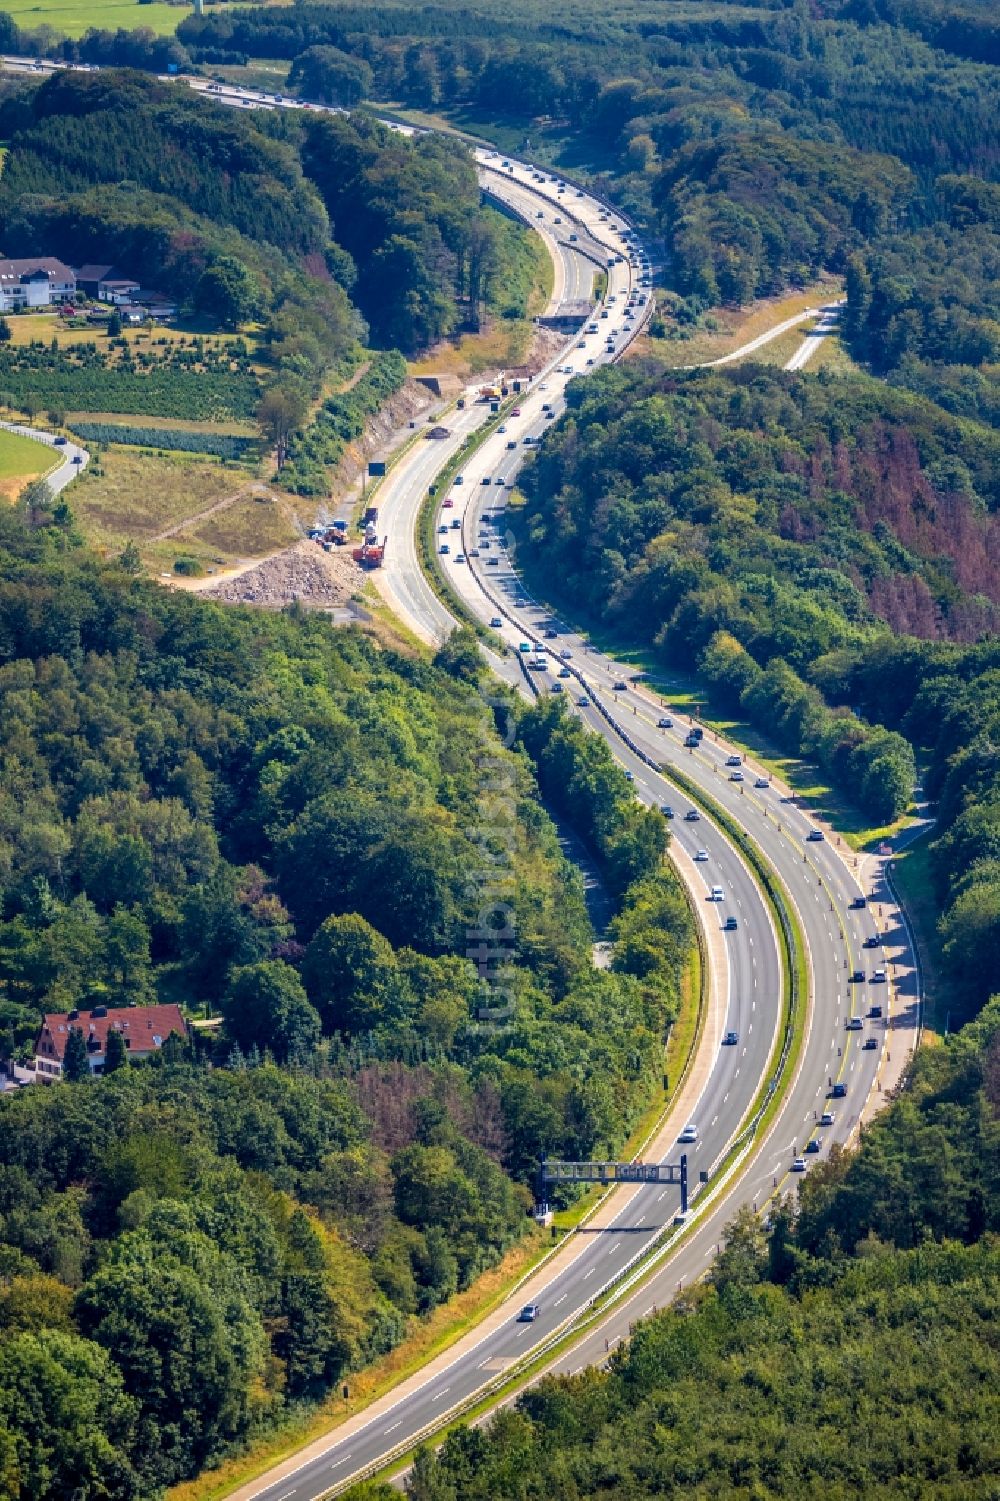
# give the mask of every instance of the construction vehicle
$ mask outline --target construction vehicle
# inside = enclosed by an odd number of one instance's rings
[[[363,517],[363,525],[367,526],[376,524],[378,519],[378,512],[377,508],[373,506],[369,506],[366,510]]]
[[[355,562],[366,568],[373,569],[382,566],[387,538],[380,543],[374,538],[370,541],[366,540],[362,545],[353,549],[352,556]]]
[[[510,388],[504,375],[501,371],[493,381],[483,385],[479,389],[479,399],[483,401],[498,402],[509,394]]]

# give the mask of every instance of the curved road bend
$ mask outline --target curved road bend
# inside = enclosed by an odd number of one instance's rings
[[[806,843],[817,823],[783,798],[781,788],[752,786],[760,769],[743,763],[743,783],[731,782],[725,762],[735,749],[706,739],[694,753],[682,746],[683,720],[629,679],[629,670],[596,652],[569,628],[560,626],[554,652],[571,652],[571,670],[584,672],[589,690],[587,707],[575,706],[591,726],[609,736],[643,800],[674,807],[676,845],[690,857],[703,849],[709,860],[690,863],[708,886],[723,886],[723,902],[709,904],[714,920],[735,915],[738,928],[726,934],[725,1030],[737,1031],[739,1043],[719,1048],[711,1066],[681,1101],[685,1118],[697,1119],[700,1138],[689,1154],[695,1174],[724,1152],[763,1075],[778,1023],[780,964],[767,910],[745,865],[710,819],[686,823],[687,799],[668,782],[672,761],[750,831],[790,892],[805,935],[812,979],[805,1048],[795,1079],[763,1143],[725,1190],[689,1227],[668,1263],[561,1362],[561,1370],[602,1358],[606,1343],[622,1336],[631,1321],[706,1269],[724,1225],[742,1202],[764,1207],[769,1196],[788,1188],[794,1155],[815,1137],[822,1152],[851,1138],[881,1075],[896,1074],[918,1033],[920,998],[905,929],[877,870],[878,906],[854,907],[861,893],[854,870],[832,841]],[[470,1339],[303,1454],[235,1494],[275,1501],[314,1501],[392,1451],[524,1354],[630,1262],[677,1210],[676,1190],[650,1186],[615,1193],[600,1234],[578,1236],[539,1273],[544,1294],[527,1285],[520,1294],[543,1304],[537,1324],[518,1325],[507,1307],[485,1321]],[[527,436],[544,429],[543,401],[558,415],[570,375],[621,354],[641,321],[627,306],[644,257],[624,240],[622,215],[528,164],[484,150],[476,153],[482,174],[552,244],[567,221],[567,241],[557,240],[563,267],[555,282],[565,300],[593,280],[593,255],[603,249],[618,259],[608,270],[607,314],[594,334],[583,334],[534,385],[505,435],[494,435],[470,462],[467,482],[451,491],[467,548],[478,538],[480,513],[504,488],[475,483],[485,477],[513,477]],[[423,444],[393,469],[381,492],[380,506],[391,535],[384,576],[402,617],[431,640],[449,628],[452,619],[422,577],[413,543],[413,520],[427,488],[448,457],[448,446]],[[538,641],[538,623],[549,616],[522,588],[501,548],[495,571],[482,559],[450,569],[450,581],[482,619],[503,618],[501,634],[508,645]],[[667,766],[666,780],[631,751],[592,704],[599,699],[640,752]],[[274,108],[279,101],[247,90],[213,90],[222,103]],[[486,414],[473,406],[456,416],[450,452]],[[845,1099],[828,1100],[832,1082],[846,1086]],[[552,653],[551,668],[540,677],[551,686],[559,663]],[[28,59],[5,59],[6,64],[39,72]],[[835,1120],[826,1128],[816,1120],[828,1104]],[[876,967],[889,970],[888,982],[870,980]],[[482,536],[492,547],[501,540],[492,526]],[[657,726],[664,713],[676,721],[673,730]]]

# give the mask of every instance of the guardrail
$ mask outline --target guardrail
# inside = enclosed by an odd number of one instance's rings
[[[796,935],[783,890],[753,840],[729,813],[682,771],[671,766],[666,772],[661,766],[660,771],[669,777],[693,800],[698,801],[725,832],[751,865],[778,920],[786,972],[789,977],[789,1001],[779,1057],[758,1108],[739,1136],[733,1140],[709,1170],[711,1174],[745,1140],[751,1140],[766,1112],[781,1079],[792,1045],[801,998],[798,972],[796,962]]]

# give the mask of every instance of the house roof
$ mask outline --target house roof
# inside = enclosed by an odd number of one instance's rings
[[[177,306],[177,299],[157,291],[137,288],[130,300],[135,304],[145,305],[149,304]]]
[[[131,1053],[136,1054],[152,1052],[159,1049],[172,1031],[186,1037],[186,1027],[179,1008],[176,1004],[150,1006],[108,1010],[104,1016],[95,1016],[93,1012],[81,1011],[74,1016],[69,1013],[45,1014],[36,1045],[36,1054],[62,1061],[70,1032],[75,1029],[82,1030],[90,1052],[106,1052],[107,1035],[113,1029],[121,1032]]]
[[[100,278],[100,285],[115,289],[139,291],[140,287],[140,283],[133,279],[125,277],[115,276],[105,277]]]
[[[64,263],[53,257],[35,257],[33,258],[7,259],[0,260],[0,283],[18,282],[37,275],[44,275],[50,280],[60,282],[75,282],[75,273]]]
[[[78,268],[76,272],[77,282],[83,282],[87,281],[97,283],[106,279],[117,268],[112,264],[104,264],[88,263]]]

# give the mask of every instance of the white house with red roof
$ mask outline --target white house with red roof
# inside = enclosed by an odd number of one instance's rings
[[[108,1033],[114,1029],[122,1035],[129,1058],[143,1059],[158,1051],[173,1032],[183,1039],[187,1037],[187,1029],[179,1007],[174,1004],[115,1009],[99,1006],[90,1011],[45,1014],[35,1049],[35,1076],[37,1081],[52,1082],[62,1078],[66,1045],[73,1029],[82,1032],[86,1043],[91,1072],[99,1075],[104,1071]]]

